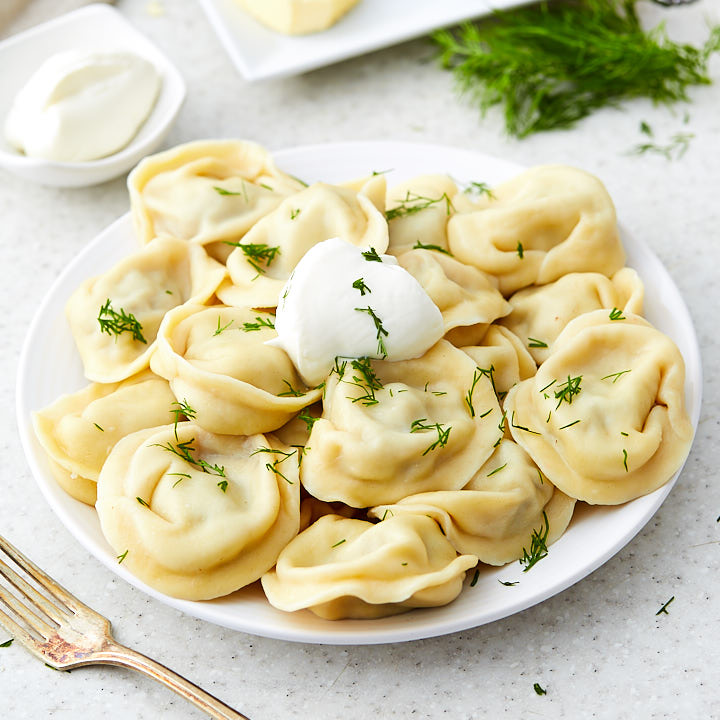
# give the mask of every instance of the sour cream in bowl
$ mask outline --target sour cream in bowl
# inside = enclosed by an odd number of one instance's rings
[[[26,179],[46,185],[77,187],[101,183],[127,172],[143,157],[157,148],[166,136],[184,100],[185,84],[179,73],[161,52],[138,32],[113,8],[96,5],[66,15],[13,37],[0,44],[0,65],[10,70],[0,78],[0,166]]]

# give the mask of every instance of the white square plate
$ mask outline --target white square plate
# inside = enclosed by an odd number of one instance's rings
[[[363,0],[337,23],[326,31],[302,36],[289,36],[267,29],[244,11],[236,0],[199,0],[212,25],[237,68],[246,79],[253,80],[298,74],[417,37],[439,28],[449,26],[471,18],[487,15],[495,11],[526,4],[529,0]]]

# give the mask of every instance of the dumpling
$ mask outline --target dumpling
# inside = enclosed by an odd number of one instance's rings
[[[522,342],[513,332],[502,326],[492,324],[477,345],[465,346],[460,348],[474,360],[477,366],[492,373],[492,382],[497,393],[503,399],[508,390],[514,385],[523,380],[533,377],[536,373],[537,367],[532,357]]]
[[[313,425],[301,471],[302,483],[313,496],[326,501],[341,501],[355,508],[395,502],[406,495],[431,490],[462,488],[491,454],[498,437],[501,412],[490,381],[464,352],[441,340],[419,359],[398,362],[360,360],[343,362],[326,382],[323,415]]]
[[[450,217],[447,228],[449,249],[458,260],[472,265],[498,278],[500,291],[506,296],[532,284],[547,284],[570,272],[596,272],[610,276],[625,265],[625,255],[619,237],[614,206],[605,188],[597,178],[578,169],[556,165],[535,167],[493,189],[492,196],[478,201],[479,210]]]
[[[388,219],[390,241],[387,254],[399,255],[415,248],[430,246],[441,252],[449,252],[447,236],[447,225],[451,216],[458,212],[466,212],[475,208],[473,203],[464,193],[460,192],[455,182],[448,175],[419,175],[388,190],[386,215]]]
[[[403,612],[412,608],[444,605],[452,601],[460,593],[466,571],[477,564],[477,558],[471,555],[458,556],[435,522],[424,516],[409,516],[390,518],[377,524],[333,515],[323,516],[288,544],[279,557],[275,569],[262,576],[262,584],[269,601],[276,608],[290,612],[306,608],[325,619],[360,618],[376,618]]]
[[[552,352],[539,368],[537,375],[511,389],[505,401],[512,436],[528,453],[552,483],[569,496],[594,504],[619,504],[651,492],[667,482],[683,462],[690,448],[693,432],[684,404],[684,363],[679,351],[669,338],[638,316],[627,314],[615,320],[606,309],[584,314],[569,323],[554,343]]]
[[[409,514],[427,516],[438,522],[449,541],[459,553],[475,555],[481,562],[493,565],[501,565],[523,558],[531,546],[531,538],[535,532],[548,546],[563,534],[572,517],[575,501],[556,489],[543,475],[522,448],[511,440],[502,440],[492,455],[463,489],[455,491],[438,491],[407,496],[396,504],[374,507],[369,515],[379,518]]]
[[[96,484],[102,466],[113,447],[122,438],[138,430],[171,422],[174,417],[175,399],[166,380],[146,371],[119,383],[105,384],[94,383],[73,394],[62,396],[49,406],[33,414],[33,423],[38,440],[50,459],[53,473],[61,487],[74,498],[92,506],[96,500]]]
[[[522,289],[508,299],[513,311],[498,321],[520,337],[530,353],[538,364],[544,361],[550,353],[553,342],[570,320],[586,312],[606,308],[642,315],[644,288],[641,280],[633,269],[627,267],[618,271],[610,278],[597,273],[571,273],[550,284]]]
[[[236,140],[203,140],[187,143],[148,157],[141,161],[128,177],[132,217],[138,238],[144,243],[158,236],[168,236],[204,245],[220,241],[238,241],[258,220],[278,206],[285,197],[303,189],[303,183],[278,170],[268,152],[256,143]]]
[[[338,237],[358,247],[372,247],[380,254],[384,253],[388,243],[387,223],[383,215],[363,192],[355,193],[352,189],[318,183],[282,202],[277,209],[257,223],[226,260],[230,277],[217,292],[219,298],[228,305],[268,308],[277,306],[282,289],[296,265],[309,249],[325,240]],[[374,182],[384,184],[384,178],[376,178]]]
[[[249,308],[187,304],[168,313],[163,321],[158,336],[158,348],[150,363],[153,371],[167,379],[177,399],[185,402],[194,412],[193,419],[208,431],[223,434],[254,434],[279,428],[305,407],[321,399],[322,388],[307,389],[303,384],[285,350],[264,344],[266,340],[276,337],[271,315],[260,313]]]
[[[481,325],[485,328],[496,319],[508,314],[511,308],[488,276],[475,268],[464,264],[445,254],[431,250],[415,249],[397,256],[399,264],[415,277],[441,311],[446,332],[455,328]]]
[[[125,566],[142,581],[161,592],[178,598],[198,600],[221,597],[253,582],[273,566],[282,548],[297,534],[299,527],[299,484],[296,458],[290,449],[262,435],[232,437],[210,434],[192,422],[181,423],[138,431],[118,442],[100,472],[96,507],[104,535]]]
[[[350,11],[360,0],[314,0],[310,3],[305,0],[276,0],[270,4],[265,0],[237,0],[242,7],[257,20],[273,30],[290,35],[300,35],[322,31],[332,26],[343,16]]]
[[[167,311],[190,300],[203,303],[211,296],[225,275],[225,268],[207,256],[203,249],[171,238],[159,238],[126,258],[102,275],[85,281],[71,296],[66,306],[66,315],[88,379],[102,383],[118,382],[139,372],[148,366],[160,322]]]

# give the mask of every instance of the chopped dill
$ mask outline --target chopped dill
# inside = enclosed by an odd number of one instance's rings
[[[104,428],[103,428],[97,423],[93,423],[96,428],[101,431],[104,432]]]
[[[454,207],[449,196],[445,193],[436,198],[432,198],[409,191],[407,191],[404,199],[398,201],[397,207],[387,210],[385,214],[388,221],[401,217],[412,215],[444,201],[446,209],[446,214],[450,215]]]
[[[499,472],[504,469],[507,465],[507,463],[506,463],[487,474],[487,478]]]
[[[304,392],[296,389],[292,385],[287,379],[283,379],[283,383],[288,387],[288,390],[278,393],[278,397],[299,397],[305,394]]]
[[[498,579],[498,582],[502,585],[509,587],[515,586],[515,585],[519,584],[519,581],[503,581]]]
[[[331,548],[333,548],[337,547],[342,544],[346,542],[346,539],[342,539],[340,540],[331,546]]]
[[[249,322],[244,322],[242,328],[243,332],[259,331],[261,328],[265,328],[276,329],[273,321],[268,318],[263,318],[259,316],[255,317],[256,322],[253,323]]]
[[[241,252],[245,255],[247,262],[260,274],[264,274],[275,258],[280,252],[280,246],[269,246],[264,243],[244,243],[233,241],[223,241],[224,244],[239,248]],[[264,267],[260,264],[264,264]]]
[[[530,337],[528,337],[528,348],[547,348],[548,344],[541,340]],[[548,387],[550,386],[545,386]]]
[[[627,462],[628,454],[626,449],[622,449],[623,457],[623,465],[626,472],[629,472]]]
[[[225,477],[225,468],[216,464],[211,465],[202,458],[194,458],[193,453],[197,450],[193,445],[195,438],[192,438],[187,441],[179,442],[174,446],[169,442],[166,444],[154,443],[152,446],[161,448],[176,455],[188,463],[199,468],[205,473],[212,474]]]
[[[518,241],[516,249],[517,254],[521,260],[524,258],[524,249],[522,243]]]
[[[120,555],[116,556],[117,560],[118,560],[118,564],[121,564],[128,554],[128,550],[127,549]]]
[[[650,153],[660,155],[669,161],[681,159],[687,151],[691,140],[695,137],[695,133],[676,133],[670,138],[668,143],[661,145],[654,142],[648,142],[637,144],[630,150],[629,154],[636,155],[640,155]]]
[[[412,422],[410,432],[413,433],[423,431],[430,431],[435,430],[438,435],[437,440],[432,443],[422,454],[424,456],[439,447],[446,447],[452,427],[444,428],[441,423],[427,424],[427,418],[421,418]]]
[[[547,543],[547,539],[549,531],[549,523],[546,512],[543,511],[544,528],[539,531],[537,529],[533,529],[531,537],[531,543],[529,551],[523,546],[523,556],[519,561],[523,568],[523,572],[527,572],[538,562],[548,555]]]
[[[124,332],[130,332],[133,340],[148,344],[142,333],[142,325],[136,318],[133,313],[128,313],[122,308],[115,310],[112,306],[111,301],[109,297],[101,307],[98,314],[97,320],[99,324],[101,333],[118,336]]]
[[[629,370],[618,371],[620,372],[610,374],[603,377],[600,379],[603,380],[613,378],[612,382],[613,384],[623,375],[632,371],[628,369]]]
[[[149,508],[150,507],[148,503],[143,499],[141,497],[137,496],[136,498],[137,502],[145,507]]]
[[[242,192],[231,191],[218,186],[213,186],[213,188],[219,195],[226,196],[238,196],[242,195],[246,203],[249,202],[244,180],[242,180]]]
[[[672,596],[656,613],[656,617],[657,616],[661,614],[669,614],[667,609],[670,604],[674,601],[675,597],[676,596]]]
[[[476,569],[473,577],[469,585],[470,587],[474,587],[477,583],[479,578],[479,569]]]
[[[364,279],[361,277],[356,280],[352,283],[352,287],[360,292],[361,296],[363,296],[367,293],[370,294],[371,292],[370,288],[364,283]]]
[[[374,247],[370,247],[370,249],[361,253],[365,260],[371,262],[383,262]]]
[[[559,386],[559,390],[554,393],[555,398],[558,402],[555,409],[559,408],[563,401],[572,404],[573,398],[580,393],[582,376],[572,377],[568,375],[567,381]]]
[[[489,184],[482,182],[472,181],[463,189],[463,193],[469,195],[474,195],[481,197],[484,195],[493,200],[494,195]]]
[[[214,332],[212,336],[216,336],[220,334],[229,327],[233,324],[234,320],[231,319],[228,323],[221,327],[221,318],[219,315],[218,317],[217,327]]]
[[[627,319],[623,316],[623,311],[619,309],[614,307],[609,314],[609,319],[613,321],[619,320],[623,320]]]
[[[438,245],[430,244],[423,244],[418,240],[412,249],[422,249],[434,251],[442,253],[452,257],[453,255],[449,250],[442,247]]]
[[[356,311],[368,314],[374,322],[378,344],[377,349],[377,354],[383,357],[383,358],[387,356],[387,352],[383,337],[383,336],[387,337],[389,333],[383,326],[382,321],[369,306],[365,308],[354,308]]]
[[[291,210],[290,219],[293,220],[301,213],[301,210],[302,209],[299,208]]]
[[[226,480],[222,480],[217,483],[218,487],[225,493],[227,489],[228,485],[228,481]]]
[[[546,690],[540,686],[541,685],[537,682],[533,684],[533,688],[537,695],[538,695],[542,696],[547,694]]]
[[[699,48],[670,41],[663,23],[646,32],[642,27],[636,11],[637,0],[576,0],[572,2],[544,2],[536,6],[495,13],[486,21],[463,24],[459,29],[438,31],[432,35],[442,66],[453,71],[458,90],[469,95],[484,115],[492,106],[502,105],[507,133],[523,138],[535,132],[569,127],[601,107],[616,105],[622,100],[641,97],[668,104],[689,100],[688,86],[711,84],[708,66],[710,56],[720,49],[720,26],[713,27],[705,44]]]
[[[311,415],[308,408],[303,408],[297,416],[298,419],[305,423],[308,434],[312,431],[314,424],[319,418]]]

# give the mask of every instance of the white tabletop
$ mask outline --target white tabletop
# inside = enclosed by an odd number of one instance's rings
[[[704,403],[694,447],[679,482],[651,522],[613,559],[577,585],[520,614],[459,634],[403,644],[357,647],[302,645],[250,636],[193,619],[152,599],[115,577],[76,542],[50,509],[27,469],[17,432],[14,409],[17,360],[29,322],[55,277],[89,240],[129,207],[124,178],[90,189],[58,190],[31,185],[0,171],[0,244],[4,274],[0,295],[0,325],[6,348],[0,359],[1,441],[4,483],[0,531],[90,605],[112,619],[117,639],[177,670],[256,720],[287,718],[602,718],[710,718],[718,715],[717,669],[720,662],[720,575],[717,571],[720,534],[718,407],[720,396],[717,271],[720,257],[720,56],[710,64],[715,84],[691,89],[691,103],[671,110],[640,100],[599,112],[570,130],[540,134],[519,142],[505,136],[498,112],[481,119],[475,108],[455,95],[451,76],[429,60],[433,50],[422,39],[298,77],[247,84],[234,69],[197,3],[164,1],[159,17],[147,0],[119,0],[117,8],[176,62],[188,84],[188,97],[166,146],[198,138],[243,137],[275,149],[333,141],[386,139],[435,143],[478,150],[523,164],[564,163],[586,168],[605,181],[627,231],[643,238],[663,261],[686,299],[696,325],[705,371]],[[84,668],[68,674],[52,671],[15,643],[0,650],[0,697],[6,718],[137,718],[142,720],[199,718],[203,715],[154,682],[118,668]],[[671,34],[698,44],[707,36],[706,16],[720,22],[717,0],[701,0],[693,6],[665,11],[652,7],[648,14],[667,18]],[[680,131],[695,133],[685,156],[675,162],[656,155],[631,156],[627,152],[643,139],[638,126],[644,119],[661,141]],[[666,614],[655,614],[671,596],[675,597]],[[536,681],[548,692],[541,697],[532,688]]]

